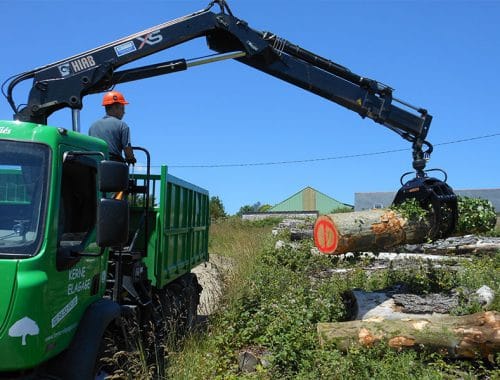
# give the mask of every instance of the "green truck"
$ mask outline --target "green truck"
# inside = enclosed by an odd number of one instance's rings
[[[164,165],[160,174],[127,175],[128,170],[125,164],[105,160],[108,146],[101,140],[60,128],[14,121],[0,121],[0,277],[4,283],[0,291],[0,377],[53,374],[63,378],[91,378],[99,355],[100,342],[107,327],[124,313],[124,308],[141,307],[141,318],[152,318],[155,299],[167,301],[173,293],[183,308],[179,313],[190,324],[195,317],[201,289],[190,269],[208,259],[208,192],[168,174]],[[113,193],[126,190],[129,198],[120,200],[112,197]]]
[[[103,336],[119,322],[132,314],[142,324],[158,321],[158,309],[181,310],[176,319],[184,326],[192,325],[201,290],[190,270],[207,259],[208,195],[206,191],[169,175],[165,166],[159,175],[151,175],[149,153],[140,147],[147,160],[146,174],[130,176],[126,164],[108,160],[107,146],[102,141],[81,134],[79,116],[84,96],[106,91],[118,84],[173,73],[204,64],[227,59],[233,59],[340,105],[393,131],[411,143],[415,177],[403,183],[395,199],[396,204],[413,197],[434,212],[434,236],[442,237],[453,231],[457,216],[457,198],[446,182],[428,176],[425,168],[434,147],[426,140],[432,119],[428,111],[393,97],[393,89],[380,82],[354,73],[347,68],[295,45],[273,33],[254,30],[245,21],[235,17],[224,0],[213,0],[206,8],[74,56],[10,77],[2,91],[13,111],[15,121],[0,121],[0,277],[4,283],[0,290],[0,378],[18,378],[49,374],[50,378],[79,379],[99,378],[99,354]],[[180,59],[129,69],[119,69],[124,65],[199,37],[204,37],[214,55],[192,59]],[[72,110],[72,128],[49,127],[48,117],[66,107]],[[14,89],[25,80],[33,80],[29,95],[22,105],[14,101]],[[211,9],[216,5],[221,9],[216,13]]]

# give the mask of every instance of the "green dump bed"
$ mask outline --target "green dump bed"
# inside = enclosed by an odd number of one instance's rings
[[[166,166],[162,166],[160,175],[151,175],[148,226],[149,232],[147,240],[147,255],[144,260],[148,268],[148,276],[154,286],[161,288],[178,277],[188,272],[197,265],[208,260],[209,199],[208,191],[168,174]],[[139,206],[144,203],[144,196],[136,195],[131,200],[131,212],[130,235],[133,236],[142,223],[143,208]],[[136,249],[143,250],[145,243],[144,233],[142,231],[137,238]],[[146,175],[132,175],[139,186],[146,183]]]

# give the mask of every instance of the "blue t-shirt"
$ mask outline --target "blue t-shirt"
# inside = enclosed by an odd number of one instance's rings
[[[112,116],[107,115],[92,124],[89,130],[89,135],[104,140],[108,145],[109,153],[114,155],[121,156],[121,153],[124,147],[131,146],[130,137],[130,133],[128,125],[124,121]]]

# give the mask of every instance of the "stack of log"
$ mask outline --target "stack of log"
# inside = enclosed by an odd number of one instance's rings
[[[389,346],[399,350],[406,348],[426,348],[458,358],[484,358],[494,362],[494,354],[500,351],[500,313],[496,311],[487,311],[465,316],[453,316],[447,313],[457,305],[457,300],[450,296],[439,294],[423,296],[411,294],[397,294],[393,292],[379,292],[371,293],[355,290],[348,295],[355,310],[352,321],[329,323],[320,323],[317,327],[320,343],[332,342],[340,349],[346,350],[354,346],[370,347],[379,342],[384,342]],[[500,238],[480,238],[472,235],[450,238],[427,244],[430,226],[425,220],[409,220],[396,211],[384,209],[349,213],[323,215],[316,220],[313,229],[308,226],[290,229],[292,241],[313,236],[317,249],[324,254],[344,255],[353,252],[382,252],[405,251],[414,257],[424,253],[434,255],[456,255],[464,253],[493,252],[500,252]],[[490,288],[484,287],[477,291],[490,300],[494,297]]]

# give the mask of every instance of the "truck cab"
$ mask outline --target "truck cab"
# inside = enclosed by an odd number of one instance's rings
[[[147,155],[147,174],[129,175],[126,164],[107,160],[108,150],[105,141],[62,128],[17,121],[0,121],[0,277],[4,282],[0,291],[0,378],[26,378],[25,374],[58,376],[62,378],[85,379],[92,377],[99,359],[99,351],[105,330],[122,317],[133,318],[147,326],[152,320],[163,323],[163,317],[176,315],[187,325],[195,319],[201,289],[190,269],[208,259],[209,192],[169,174],[166,166],[162,166],[160,174],[151,174],[149,154],[144,148],[134,147]],[[153,302],[159,302],[165,314],[155,315]]]
[[[99,196],[97,181],[98,163],[107,152],[107,145],[100,140],[64,129],[14,121],[1,121],[0,126],[0,277],[3,281],[0,292],[0,372],[32,367],[61,352],[71,341],[81,316],[88,306],[104,295],[106,276],[107,252],[100,255],[95,242],[96,228],[96,213]],[[68,159],[70,152],[101,152],[103,156],[86,154],[79,159]],[[86,256],[79,255],[86,252],[96,255]]]

